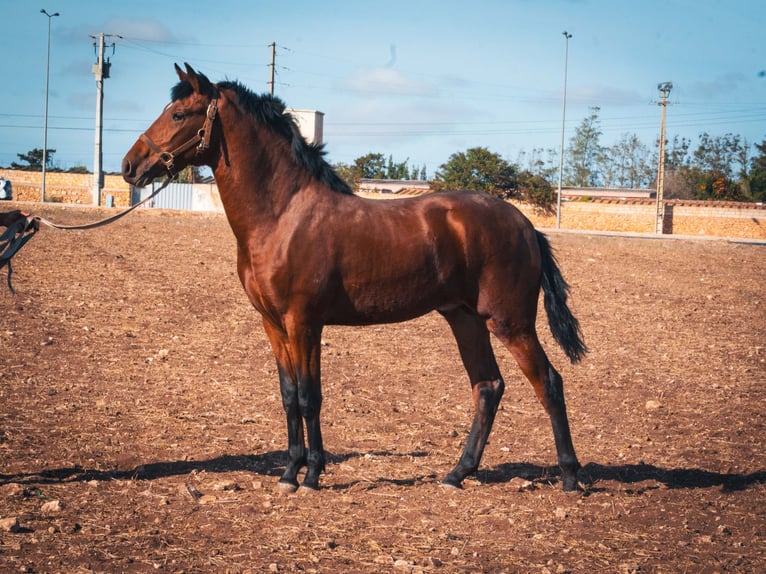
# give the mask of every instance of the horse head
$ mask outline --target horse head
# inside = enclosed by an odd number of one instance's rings
[[[128,183],[140,187],[163,175],[173,176],[189,165],[210,165],[215,151],[210,144],[216,125],[218,89],[203,74],[195,72],[187,63],[185,72],[176,63],[175,68],[180,81],[171,91],[171,101],[164,109],[162,113],[139,138],[123,159],[122,176]]]

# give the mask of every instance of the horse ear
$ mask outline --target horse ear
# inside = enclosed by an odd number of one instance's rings
[[[199,74],[187,63],[185,63],[186,71],[185,78],[192,86],[195,92],[206,95],[212,93],[212,85],[204,74]]]
[[[179,67],[177,63],[174,64],[176,72],[179,78],[179,80],[183,81],[187,79],[186,77],[186,73]]]

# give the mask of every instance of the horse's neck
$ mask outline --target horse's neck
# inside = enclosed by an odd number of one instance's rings
[[[277,140],[264,146],[263,142],[267,142],[277,137],[263,128],[252,128],[261,130],[257,137],[248,137],[246,132],[237,139],[235,132],[242,134],[242,130],[227,130],[226,148],[213,168],[222,203],[234,233],[240,239],[244,239],[252,233],[265,233],[274,228],[292,200],[302,187],[308,184],[309,178],[305,172],[293,164],[288,144]]]

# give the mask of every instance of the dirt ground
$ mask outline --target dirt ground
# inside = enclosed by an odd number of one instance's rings
[[[583,363],[572,367],[553,343],[542,315],[538,327],[546,349],[564,378],[574,442],[583,466],[580,493],[562,493],[549,421],[507,351],[497,350],[508,387],[479,471],[459,492],[438,485],[457,460],[471,422],[469,386],[446,324],[435,313],[404,324],[358,328],[326,327],[323,344],[323,430],[330,461],[319,493],[283,495],[275,487],[286,457],[286,433],[274,362],[257,313],[250,308],[235,273],[234,239],[223,216],[146,210],[92,232],[42,229],[15,259],[14,295],[0,287],[0,572],[532,572],[536,573],[761,572],[766,561],[766,352],[764,348],[766,247],[720,241],[611,237],[582,234],[549,234],[572,290],[572,303],[591,351]],[[105,213],[95,209],[25,206],[60,223],[83,223]]]

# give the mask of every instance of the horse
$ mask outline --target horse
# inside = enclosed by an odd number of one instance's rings
[[[277,364],[279,387],[287,424],[287,461],[277,488],[288,493],[300,489],[317,490],[326,462],[320,423],[322,400],[320,368],[321,336],[325,325],[359,326],[407,321],[435,310],[445,318],[455,338],[470,383],[474,407],[472,425],[460,459],[441,484],[460,489],[464,479],[477,471],[505,386],[492,348],[490,332],[510,351],[551,420],[563,491],[577,490],[578,463],[571,437],[560,375],[551,364],[538,339],[535,324],[541,286],[551,334],[573,364],[581,360],[587,351],[578,321],[568,307],[568,288],[548,241],[518,209],[486,194],[456,191],[383,201],[358,197],[327,162],[323,144],[308,144],[280,98],[255,93],[235,80],[215,83],[185,63],[185,71],[175,64],[179,81],[171,90],[171,101],[128,151],[122,163],[122,176],[132,186],[143,186],[164,175],[171,177],[190,164],[212,168],[224,210],[236,240],[238,277],[251,304],[259,312]],[[297,479],[305,466],[303,481]]]

